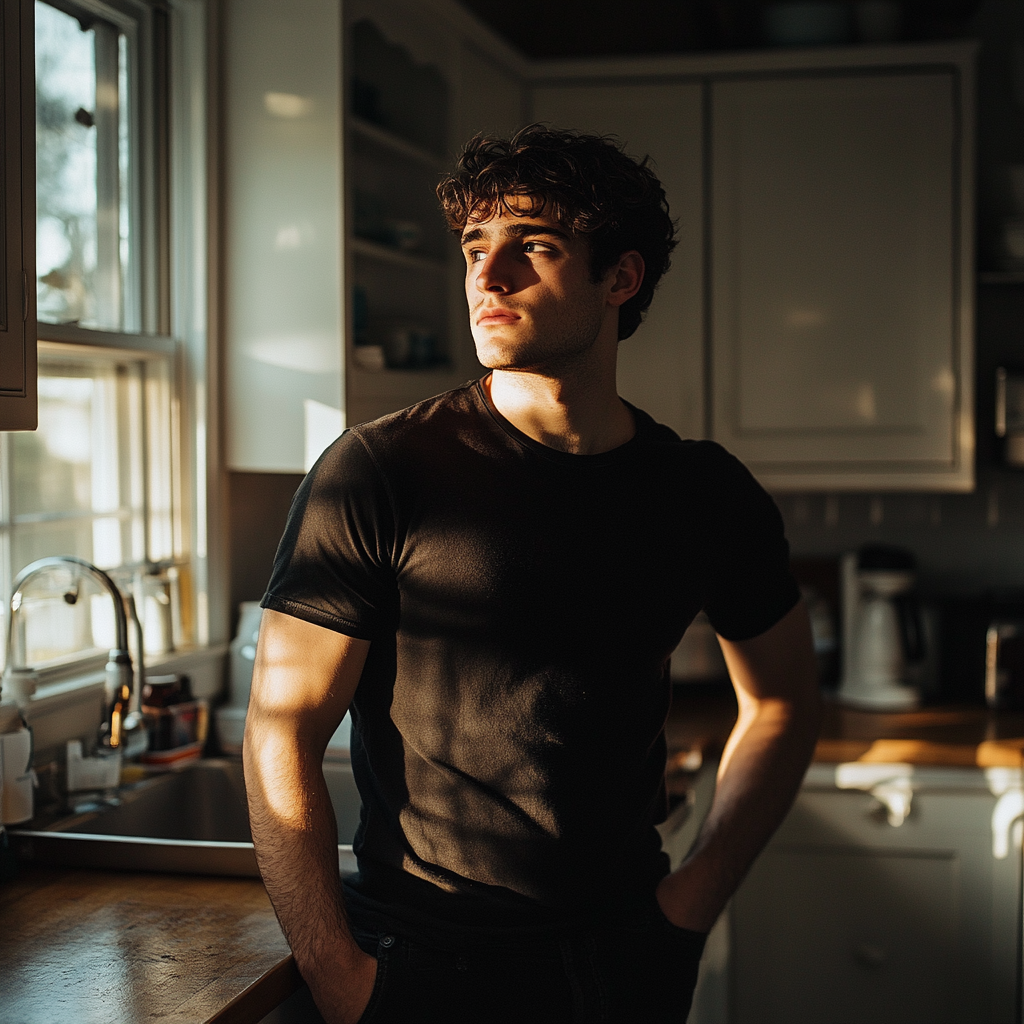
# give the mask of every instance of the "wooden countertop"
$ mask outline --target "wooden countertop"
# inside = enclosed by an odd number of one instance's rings
[[[158,1020],[163,1024],[253,1024],[294,991],[302,983],[260,880],[125,873],[22,865],[16,880],[0,884],[0,1020],[18,1024],[64,1024],[81,1021],[127,1024]]]
[[[107,1024],[130,1024],[158,1020],[165,1024],[254,1024],[302,984],[261,882],[254,880],[49,868],[22,864],[17,880],[0,884],[0,1021],[34,1024],[100,1020]],[[897,714],[860,712],[827,702],[815,759],[822,762],[905,762],[927,765],[1024,767],[1024,714],[993,714],[977,707],[938,707]],[[736,705],[729,691],[688,691],[677,688],[667,728],[670,755],[669,779],[698,768],[701,760],[719,756],[735,719]]]
[[[840,763],[852,761],[974,767],[1024,767],[1024,713],[993,713],[982,707],[968,706],[931,707],[909,712],[893,713],[857,711],[826,700],[821,731],[815,754],[815,761]],[[735,700],[727,690],[687,693],[683,687],[677,687],[666,731],[671,756],[670,769],[697,765],[701,757],[718,757],[737,715]]]

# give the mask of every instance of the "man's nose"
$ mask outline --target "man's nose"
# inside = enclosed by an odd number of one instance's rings
[[[478,290],[489,292],[507,293],[514,289],[513,277],[514,271],[513,261],[499,249],[486,254],[477,266],[475,278],[475,283]]]

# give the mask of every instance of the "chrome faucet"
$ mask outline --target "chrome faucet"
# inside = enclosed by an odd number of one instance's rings
[[[78,570],[74,580],[62,597],[71,606],[78,602],[81,573],[88,573],[109,595],[113,603],[116,627],[115,648],[110,650],[106,668],[109,709],[99,731],[99,743],[111,752],[122,751],[126,757],[143,752],[146,745],[146,733],[140,714],[131,710],[133,694],[133,667],[128,645],[128,619],[130,614],[135,629],[140,682],[144,680],[142,633],[133,595],[124,596],[109,575],[91,563],[74,556],[61,555],[41,558],[27,565],[14,580],[8,623],[7,646],[8,670],[13,667],[14,656],[15,618],[22,604],[22,592],[26,584],[38,574],[51,569],[70,566]]]

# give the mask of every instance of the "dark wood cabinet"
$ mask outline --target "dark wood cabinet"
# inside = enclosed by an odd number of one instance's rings
[[[0,252],[4,261],[0,281],[0,430],[33,430],[37,425],[36,293],[35,288],[35,170],[34,7],[33,0],[3,0],[0,10],[2,21],[2,94],[0,138],[3,146],[0,156],[3,202],[0,208]]]

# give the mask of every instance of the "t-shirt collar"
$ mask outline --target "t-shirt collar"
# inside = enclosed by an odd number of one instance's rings
[[[617,462],[621,459],[629,457],[638,446],[643,443],[653,422],[647,414],[625,401],[634,416],[635,431],[631,439],[609,451],[593,454],[579,454],[562,451],[543,444],[521,431],[497,410],[483,385],[486,375],[472,384],[472,393],[478,405],[504,433],[525,448],[547,459],[569,465],[602,465]]]

